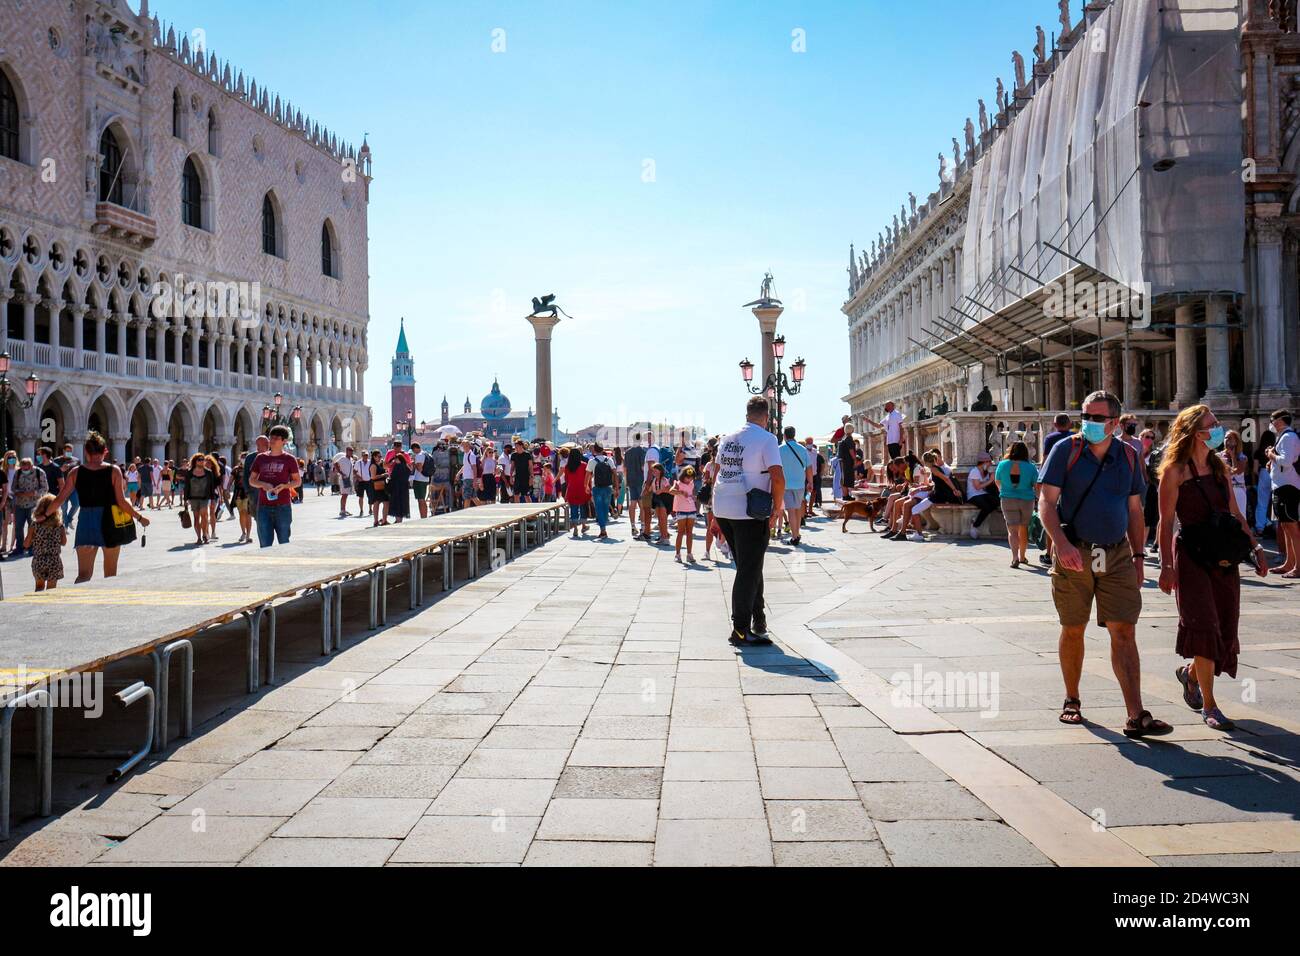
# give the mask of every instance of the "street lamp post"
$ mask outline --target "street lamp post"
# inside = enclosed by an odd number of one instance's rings
[[[0,352],[0,451],[7,450],[8,419],[8,409],[10,397],[15,391],[7,377],[11,366],[11,360],[8,352]],[[33,372],[23,381],[25,398],[17,399],[17,406],[25,411],[33,405],[39,385],[39,380]]]
[[[302,411],[301,406],[294,406],[286,414],[282,414],[281,409],[283,401],[283,396],[280,392],[276,392],[273,397],[273,404],[264,405],[262,412],[263,430],[264,434],[277,425],[286,425],[292,429],[301,421]]]
[[[784,336],[777,336],[772,343],[772,356],[775,362],[775,370],[767,376],[761,386],[752,385],[755,365],[747,358],[739,364],[746,387],[754,395],[763,394],[769,399],[773,412],[771,420],[775,422],[775,432],[779,438],[788,406],[783,396],[798,394],[801,390],[806,370],[806,361],[801,357],[792,365],[788,377],[782,368],[785,346]]]

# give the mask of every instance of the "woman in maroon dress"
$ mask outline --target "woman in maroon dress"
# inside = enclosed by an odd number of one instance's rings
[[[1207,405],[1194,405],[1182,411],[1173,423],[1160,468],[1159,493],[1159,527],[1161,570],[1158,586],[1167,594],[1175,591],[1179,616],[1176,648],[1179,655],[1192,661],[1176,670],[1187,706],[1199,711],[1209,728],[1226,731],[1235,727],[1219,708],[1214,696],[1214,678],[1224,672],[1235,679],[1239,649],[1238,632],[1240,601],[1240,580],[1237,566],[1222,568],[1198,562],[1174,536],[1174,517],[1185,530],[1210,521],[1215,512],[1231,513],[1251,541],[1257,575],[1266,577],[1268,569],[1265,556],[1232,493],[1229,471],[1216,451],[1224,442],[1225,430]]]

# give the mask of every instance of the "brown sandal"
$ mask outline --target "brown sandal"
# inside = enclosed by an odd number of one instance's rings
[[[1126,736],[1132,738],[1144,738],[1150,736],[1162,736],[1173,732],[1173,727],[1167,723],[1153,717],[1149,711],[1143,709],[1138,716],[1127,720],[1123,731]]]
[[[1058,719],[1061,723],[1069,725],[1082,725],[1084,721],[1081,714],[1081,700],[1074,698],[1066,698],[1063,703],[1062,707],[1062,711]]]

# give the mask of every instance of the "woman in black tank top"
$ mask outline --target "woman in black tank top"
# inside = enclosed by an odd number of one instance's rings
[[[96,554],[102,548],[104,552],[104,577],[116,576],[120,547],[106,547],[102,530],[104,512],[114,504],[143,526],[149,526],[149,520],[138,512],[125,495],[125,486],[121,471],[116,466],[103,462],[108,448],[102,436],[92,431],[87,436],[83,449],[83,462],[71,470],[56,501],[56,508],[61,508],[63,503],[76,490],[80,504],[80,510],[77,516],[75,545],[78,564],[77,584],[87,581],[93,576]]]

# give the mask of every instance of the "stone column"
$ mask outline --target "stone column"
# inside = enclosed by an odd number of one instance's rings
[[[49,301],[50,320],[49,325],[49,342],[51,349],[51,364],[57,366],[61,365],[59,352],[61,344],[61,316],[64,303],[57,297]]]
[[[200,336],[202,332],[202,328],[201,321],[196,321],[191,328],[190,355],[189,365],[194,369],[194,377],[196,384],[199,378],[198,371],[200,364]]]
[[[173,358],[176,372],[175,379],[179,383],[183,377],[182,369],[185,363],[183,349],[184,319],[177,319],[172,329],[174,338]]]
[[[1071,403],[1080,400],[1077,387],[1077,378],[1075,365],[1067,360],[1062,366],[1062,371],[1064,399],[1062,405],[1063,410],[1071,409]]]
[[[10,289],[0,287],[0,352],[7,351],[8,337],[8,302],[15,295]]]
[[[154,320],[154,340],[156,357],[157,379],[166,380],[166,335],[167,325],[165,317],[159,317]]]
[[[148,434],[147,438],[150,448],[150,456],[157,459],[161,462],[166,460],[167,456],[167,451],[166,447],[167,443],[170,438],[169,434],[164,433],[162,434]]]
[[[1103,346],[1102,355],[1102,387],[1117,397],[1121,396],[1122,389],[1121,372],[1121,349],[1113,344]]]
[[[1054,363],[1049,366],[1048,373],[1048,405],[1050,410],[1061,411],[1066,407],[1065,394],[1065,379],[1062,366],[1058,363]]]
[[[1257,383],[1259,394],[1256,403],[1268,413],[1273,407],[1289,404],[1290,396],[1287,379],[1288,358],[1286,350],[1296,348],[1295,340],[1288,341],[1285,333],[1287,322],[1282,300],[1283,239],[1284,227],[1279,218],[1255,219],[1254,230],[1256,261],[1257,305],[1255,310],[1257,345],[1259,360]]]
[[[774,304],[756,306],[751,310],[760,324],[762,356],[761,365],[761,380],[759,384],[766,382],[767,378],[775,372],[775,360],[772,349],[776,333],[777,323],[784,307]]]
[[[114,462],[121,464],[125,460],[126,454],[126,444],[130,436],[120,434],[109,436],[110,454]]]
[[[124,375],[126,371],[127,329],[128,313],[117,313],[114,317],[116,324],[116,350],[119,361],[118,375]]]
[[[1221,297],[1210,297],[1206,304],[1206,340],[1207,390],[1201,401],[1217,408],[1234,407],[1240,403],[1232,393],[1230,379],[1230,354],[1227,306],[1227,301]]]
[[[40,299],[40,295],[36,293],[25,293],[18,298],[23,307],[23,338],[27,346],[29,363],[33,362],[34,358],[35,330],[35,308]]]
[[[1197,402],[1196,336],[1194,304],[1185,302],[1178,305],[1175,310],[1175,322],[1176,390],[1173,403],[1174,408],[1185,408]]]
[[[560,321],[558,316],[530,315],[525,318],[533,327],[535,335],[535,354],[537,438],[552,440],[553,416],[551,369],[551,341],[554,328]],[[765,350],[765,361],[773,361],[770,344],[775,331],[776,318],[772,317],[770,330],[764,328]],[[764,306],[753,309],[756,317]],[[779,316],[781,310],[777,307],[775,315]],[[759,316],[761,326],[763,317]]]
[[[74,354],[74,361],[73,368],[80,371],[82,367],[82,358],[84,347],[84,331],[83,320],[89,308],[84,305],[75,305],[69,307],[72,314],[74,326],[73,344]]]
[[[137,348],[139,367],[139,373],[142,377],[146,375],[147,345],[148,317],[135,318],[135,323],[137,335]]]

